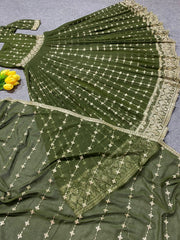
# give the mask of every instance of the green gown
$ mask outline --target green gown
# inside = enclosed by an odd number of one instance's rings
[[[168,37],[168,33],[155,15],[133,1],[126,0],[61,26],[40,36],[16,33],[17,29],[37,29],[41,21],[25,19],[0,27],[0,41],[5,43],[0,53],[0,66],[23,68],[26,76],[31,102],[7,99],[0,101],[0,239],[7,240],[22,239],[98,240],[110,239],[115,240],[149,240],[180,239],[179,223],[180,215],[180,155],[162,141],[167,133],[167,126],[179,92],[179,60],[175,50],[175,42]]]

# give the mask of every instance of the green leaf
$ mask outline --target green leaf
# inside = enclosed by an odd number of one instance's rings
[[[8,76],[5,74],[3,74],[1,75],[3,79],[4,79]]]
[[[4,89],[3,88],[4,83],[2,84],[1,82],[0,86],[0,90]]]
[[[3,74],[1,75],[0,76],[0,80],[2,80],[6,79],[7,75]]]

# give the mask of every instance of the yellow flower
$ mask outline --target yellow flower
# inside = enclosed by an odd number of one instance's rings
[[[3,87],[5,90],[9,90],[8,91],[13,89],[14,87],[15,86],[19,84],[20,77],[17,73],[16,75],[16,71],[11,71],[8,69],[6,69],[0,72],[0,74],[1,86],[1,90],[2,88],[2,84],[3,86]]]
[[[7,73],[11,70],[8,69],[4,69],[6,70],[1,71],[1,76],[2,74],[9,75]]]
[[[11,76],[16,80],[18,80],[16,81],[20,80],[20,76],[17,74],[13,74],[15,75],[9,75]]]
[[[8,76],[16,74],[16,71],[8,71],[7,74]]]
[[[17,85],[20,84],[17,80],[14,84],[15,87]]]
[[[13,84],[13,85],[18,81],[14,78],[12,77],[14,76],[9,75],[11,76],[9,76],[5,79],[5,83],[8,84]]]
[[[3,84],[3,88],[6,90],[10,90],[13,89],[14,85],[13,87],[13,84],[5,84],[4,86]]]

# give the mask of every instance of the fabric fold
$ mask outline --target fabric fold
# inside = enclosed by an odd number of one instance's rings
[[[138,170],[142,169],[143,165],[149,160],[150,160],[153,155],[157,153],[160,147],[157,143],[138,137],[134,136],[128,138],[122,145],[119,140],[119,145],[115,151],[108,156],[100,157],[97,161],[95,166],[91,168],[87,167],[87,170],[83,171],[82,175],[73,178],[69,178],[66,184],[62,186],[60,188],[64,198],[72,208],[77,216],[83,215],[86,211],[90,209],[96,205],[107,196],[115,190],[123,185],[136,174]],[[61,186],[61,178],[57,171],[56,177],[58,182]],[[71,190],[67,192],[67,190],[70,186]],[[122,133],[119,133],[120,137]]]
[[[49,171],[52,167],[56,166],[53,176],[64,199],[74,211],[78,217],[96,205],[108,195],[119,187],[124,185],[152,156],[158,152],[159,148],[159,144],[139,136],[135,136],[103,124],[103,122],[98,122],[90,118],[84,121],[83,116],[77,116],[72,112],[63,112],[59,110],[52,110],[51,108],[22,103],[17,101],[10,101],[6,100],[1,102],[1,108],[3,113],[5,106],[8,111],[7,117],[1,121],[2,130],[1,139],[2,143],[1,156],[7,154],[7,147],[10,154],[7,162],[3,163],[2,182],[12,173],[24,158],[26,162],[20,165],[21,172],[29,163],[31,164],[41,152],[42,168],[38,170],[36,169],[33,175],[25,179],[23,185],[27,185],[38,179],[45,172]],[[7,188],[4,197],[8,197],[14,199],[16,194],[13,190],[14,182],[18,180],[19,175],[17,175]],[[6,136],[5,132],[16,133],[14,137],[19,142],[15,143],[9,136],[5,141]],[[19,126],[24,126],[20,131]],[[9,197],[6,193],[9,192]],[[13,125],[13,132],[11,129]]]

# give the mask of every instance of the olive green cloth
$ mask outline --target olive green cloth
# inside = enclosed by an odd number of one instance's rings
[[[10,100],[3,100],[0,104],[0,166],[1,170],[0,177],[0,239],[42,239],[46,238],[55,239],[103,239],[123,239],[140,239],[144,236],[148,236],[148,239],[164,239],[165,234],[171,235],[174,239],[178,239],[180,235],[178,228],[180,213],[179,209],[180,197],[179,177],[180,157],[165,145],[140,137],[123,132],[116,128],[95,119],[87,119],[80,115],[74,116],[74,113],[63,109],[40,105],[36,103],[26,103]]]
[[[125,1],[63,25],[56,29],[39,36],[16,33],[16,29],[30,29],[35,30],[39,27],[40,21],[28,19],[17,21],[0,28],[0,41],[5,43],[0,53],[0,65],[6,67],[16,67],[23,68],[27,78],[29,92],[32,102],[15,101],[8,99],[0,101],[0,239],[24,239],[99,240],[110,239],[141,240],[180,239],[178,221],[180,217],[180,155],[165,144],[163,139],[167,131],[167,125],[174,107],[180,87],[179,82],[179,60],[175,50],[175,43],[169,36],[155,15],[133,1]]]

